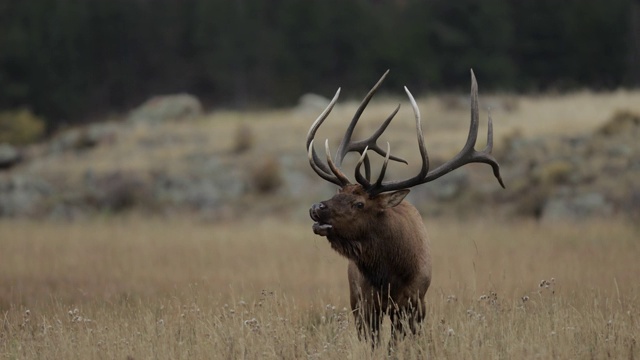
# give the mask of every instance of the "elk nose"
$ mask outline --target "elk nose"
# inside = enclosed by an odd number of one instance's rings
[[[311,206],[312,211],[317,211],[322,210],[326,208],[326,205],[323,203],[316,203]]]
[[[326,208],[326,205],[322,203],[314,203],[309,210],[310,217],[314,220],[317,221],[318,219],[318,212]]]

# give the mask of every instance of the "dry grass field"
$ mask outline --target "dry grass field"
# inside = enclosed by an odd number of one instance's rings
[[[377,358],[388,356],[385,347],[374,350],[358,340],[348,306],[345,261],[331,251],[325,240],[312,234],[309,223],[282,221],[274,218],[248,223],[210,224],[185,219],[144,219],[135,216],[65,224],[22,221],[0,221],[0,306],[2,326],[0,330],[0,357],[7,359],[138,359]],[[504,359],[551,358],[634,359],[640,355],[640,294],[639,227],[616,221],[546,226],[531,222],[503,223],[493,220],[471,221],[463,224],[454,220],[428,221],[434,252],[434,281],[426,297],[427,320],[421,335],[400,342],[393,357],[399,358]]]
[[[349,307],[345,260],[331,250],[325,239],[314,235],[303,209],[298,216],[254,216],[213,222],[194,215],[104,215],[73,221],[0,220],[0,359],[375,359],[387,357],[409,359],[640,359],[640,226],[625,220],[596,219],[579,223],[541,223],[525,220],[507,222],[481,214],[478,219],[425,218],[432,241],[435,277],[426,297],[427,319],[420,335],[402,340],[390,355],[385,345],[375,349],[358,340]],[[83,153],[66,152],[26,164],[25,172],[53,174],[70,183],[81,182],[88,167],[97,172],[117,169],[144,172],[158,167],[180,173],[186,157],[199,153],[214,157],[232,150],[239,123],[249,124],[254,136],[250,151],[237,157],[246,158],[267,154],[288,154],[308,170],[303,144],[306,133],[317,112],[279,111],[239,113],[220,111],[190,123],[171,123],[131,128],[112,145],[98,147]],[[493,105],[500,97],[483,96],[481,79],[480,98],[483,110],[492,105],[498,150],[504,137],[516,132],[526,136],[586,134],[601,126],[619,108],[640,113],[640,92],[591,93],[515,98],[513,110]],[[446,102],[434,97],[420,100],[426,142],[432,157],[451,157],[465,141],[469,118],[468,108],[446,107]],[[414,172],[419,163],[411,112],[405,99],[400,100],[404,107],[383,140],[391,140],[392,152],[409,160],[411,167],[394,167],[391,175],[400,176]],[[320,141],[328,136],[336,144],[357,104],[342,101],[317,136]],[[376,98],[363,117],[362,134],[370,133],[399,102]],[[298,199],[301,209],[320,199]],[[482,129],[486,129],[486,111],[481,112]],[[487,169],[486,181],[498,186]]]

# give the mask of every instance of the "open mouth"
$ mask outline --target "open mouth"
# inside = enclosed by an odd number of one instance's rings
[[[327,223],[323,221],[317,213],[318,212],[312,210],[310,211],[310,215],[311,219],[315,221],[312,227],[315,234],[321,235],[322,236],[326,236],[327,234],[333,227],[332,225]]]
[[[315,222],[313,225],[314,230],[319,230],[326,231],[333,228],[333,226],[329,224],[319,223],[320,222]]]

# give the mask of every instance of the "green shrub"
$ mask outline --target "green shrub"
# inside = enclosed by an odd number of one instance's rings
[[[45,127],[45,123],[43,119],[35,115],[29,109],[14,109],[0,112],[0,143],[8,143],[14,145],[23,145],[34,142],[40,139],[44,132]]]

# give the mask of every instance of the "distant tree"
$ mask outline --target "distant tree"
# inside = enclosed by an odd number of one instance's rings
[[[622,83],[628,51],[627,46],[628,23],[626,19],[630,9],[630,0],[575,0],[565,1],[543,0],[513,0],[515,32],[515,52],[521,78],[526,79],[526,88],[532,89],[563,88],[589,85],[599,87],[615,87]]]
[[[337,86],[344,86],[353,97],[366,91],[384,70],[391,69],[393,74],[384,86],[392,89],[406,84],[417,91],[426,89],[449,90],[465,87],[469,67],[474,69],[487,88],[527,90],[564,89],[586,86],[605,88],[640,83],[638,70],[640,7],[638,0],[457,0],[270,0],[40,0],[16,1],[0,0],[0,109],[30,108],[36,115],[44,117],[50,130],[68,123],[88,121],[106,112],[123,112],[155,94],[190,91],[206,103],[237,108],[290,105],[306,92],[332,93]]]
[[[624,84],[638,87],[640,84],[640,66],[637,65],[640,63],[640,0],[636,0],[631,2],[629,14],[629,35],[628,39],[629,43],[629,50],[627,62],[626,80]]]

